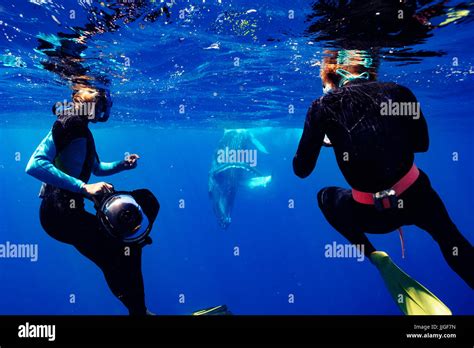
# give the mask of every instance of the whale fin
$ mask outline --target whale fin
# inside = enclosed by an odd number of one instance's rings
[[[265,187],[271,182],[272,178],[271,174],[267,176],[262,176],[254,177],[246,181],[245,186],[251,189],[259,187]]]
[[[269,153],[265,146],[251,133],[250,132],[251,141],[256,148],[261,152],[265,154],[267,154]]]

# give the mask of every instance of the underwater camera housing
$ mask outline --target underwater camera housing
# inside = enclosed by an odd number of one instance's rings
[[[94,199],[95,207],[97,211],[97,216],[105,231],[112,237],[126,243],[146,243],[150,241],[149,235],[151,231],[160,206],[155,196],[148,189],[141,189],[129,192],[119,191],[106,194]]]

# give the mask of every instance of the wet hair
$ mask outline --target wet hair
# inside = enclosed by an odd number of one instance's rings
[[[373,81],[377,79],[378,61],[374,58],[375,56],[367,51],[361,50],[341,50],[337,51],[333,50],[324,51],[325,56],[321,65],[320,75],[324,86],[329,84],[333,88],[338,87],[344,77],[336,72],[340,69],[344,70],[353,75],[359,75],[366,72],[368,75],[368,81]]]
[[[74,103],[77,104],[84,103],[95,102],[97,97],[99,96],[99,90],[89,87],[83,87],[73,92],[72,98]]]

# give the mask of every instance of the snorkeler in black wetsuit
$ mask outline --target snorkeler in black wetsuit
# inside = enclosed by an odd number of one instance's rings
[[[70,112],[59,115],[51,130],[33,154],[26,168],[27,173],[44,182],[41,193],[40,221],[46,232],[56,240],[73,245],[79,252],[92,261],[103,271],[107,282],[114,295],[125,305],[131,315],[143,315],[147,314],[141,265],[142,248],[143,244],[125,244],[108,236],[97,217],[84,209],[84,197],[98,197],[103,194],[113,191],[113,186],[105,182],[87,184],[91,175],[102,176],[111,175],[129,169],[135,168],[139,157],[131,154],[124,160],[109,163],[101,162],[97,155],[93,137],[88,127],[89,122],[106,122],[112,103],[107,93],[91,88],[78,90],[74,96],[74,108],[78,108],[85,103],[95,103],[95,114],[86,116]]]
[[[474,288],[473,247],[452,222],[442,201],[432,187],[426,174],[414,167],[414,152],[427,152],[429,145],[427,125],[422,113],[402,116],[383,116],[380,109],[384,102],[417,103],[417,100],[410,90],[397,84],[376,82],[373,68],[363,64],[364,59],[358,58],[350,62],[336,62],[334,57],[328,57],[320,71],[327,94],[313,102],[307,114],[303,132],[293,163],[294,173],[301,178],[307,177],[314,170],[322,145],[332,146],[341,172],[353,190],[336,187],[325,187],[317,195],[319,206],[327,220],[333,227],[353,244],[363,246],[365,255],[369,257],[377,252],[364,233],[381,234],[391,232],[405,225],[415,225],[427,231],[439,245],[448,264],[470,287]],[[401,193],[394,196],[393,204],[375,206],[378,199],[372,195],[379,192],[386,193],[399,182],[413,173],[417,174]],[[369,202],[359,202],[358,193],[365,198],[369,197]],[[382,194],[383,199],[389,197]]]

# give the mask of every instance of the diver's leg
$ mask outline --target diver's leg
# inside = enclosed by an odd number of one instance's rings
[[[145,300],[144,285],[141,260],[142,256],[142,247],[137,245],[130,245],[118,244],[112,245],[109,239],[104,249],[109,251],[105,254],[110,258],[101,268],[104,273],[107,282],[116,297],[119,298],[129,311],[129,315],[146,315],[147,311]],[[80,250],[83,253],[88,251]]]
[[[141,267],[141,263],[142,251],[140,246],[135,245],[127,246],[117,242],[106,236],[104,231],[100,228],[99,223],[96,217],[88,212],[84,212],[81,217],[81,232],[86,231],[88,232],[73,244],[79,252],[88,258],[99,266],[103,272],[110,289],[119,300],[126,306],[129,311],[130,315],[145,315],[146,311],[143,278]]]
[[[365,234],[363,227],[356,223],[356,217],[354,215],[351,191],[337,187],[326,187],[319,191],[317,196],[318,204],[326,219],[331,225],[335,229],[347,239],[350,243],[364,247],[364,253],[367,257],[376,250]]]
[[[79,252],[92,261],[102,270],[109,287],[114,295],[126,306],[131,315],[145,315],[146,311],[143,280],[141,268],[141,247],[136,245],[126,248],[126,246],[107,237],[101,229],[97,218],[83,209],[74,209],[58,214],[51,204],[43,201],[40,213],[41,223],[48,234],[59,241],[73,245]]]
[[[404,213],[396,210],[379,211],[373,206],[359,204],[353,200],[351,191],[335,187],[329,187],[319,192],[318,197],[319,204],[324,214],[333,227],[354,244],[364,244],[364,253],[377,268],[386,285],[387,289],[404,314],[441,314],[446,315],[451,314],[450,310],[434,295],[427,289],[415,280],[410,277],[394,264],[386,253],[381,251],[376,251],[363,232],[376,233],[388,233],[399,227],[404,219]]]
[[[321,190],[318,194],[318,202],[319,206],[327,220],[334,228],[353,244],[364,245],[364,252],[367,257],[376,250],[367,238],[366,233],[373,234],[384,234],[392,232],[405,224],[406,217],[404,216],[405,212],[390,209],[379,211],[372,205],[360,204],[353,200],[351,190],[335,187],[328,187]]]
[[[474,251],[473,247],[470,243],[460,232],[451,219],[441,199],[438,195],[429,185],[420,196],[420,201],[415,216],[416,225],[429,233],[438,244],[444,257],[451,268],[472,288],[474,288],[474,272],[473,268],[474,262]]]

